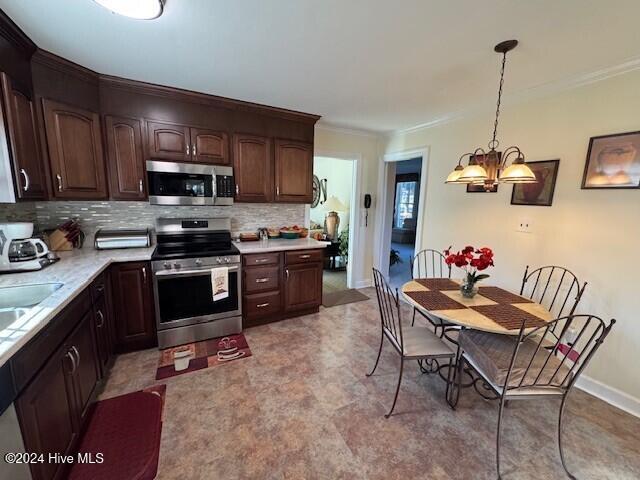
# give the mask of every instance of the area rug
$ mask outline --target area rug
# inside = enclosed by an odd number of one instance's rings
[[[252,353],[244,336],[241,332],[240,334],[217,338],[183,345],[162,350],[160,353],[160,357],[155,380],[159,380],[227,363],[238,359],[250,357]],[[188,357],[188,365],[186,369],[176,371],[174,360],[175,352]]]
[[[157,473],[162,425],[162,415],[166,385],[158,385],[143,390],[96,402],[94,406],[88,426],[81,441],[75,463],[71,470],[68,479],[73,480],[102,480],[125,479],[148,480],[154,479]]]
[[[323,306],[328,308],[330,307],[352,303],[367,300],[369,299],[369,297],[355,289],[349,289],[340,291],[327,293],[323,294],[323,298],[322,302]]]

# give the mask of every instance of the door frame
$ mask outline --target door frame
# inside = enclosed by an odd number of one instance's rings
[[[352,188],[350,202],[349,227],[349,246],[348,253],[349,261],[347,265],[347,288],[361,288],[364,278],[357,278],[358,272],[360,272],[364,261],[364,248],[355,249],[355,246],[360,244],[360,240],[362,236],[363,223],[361,199],[363,166],[361,153],[335,151],[322,149],[314,149],[313,157],[323,157],[334,158],[339,161],[351,161],[353,166]],[[310,224],[310,205],[306,203],[305,214],[305,224],[308,228]]]
[[[428,146],[421,147],[385,153],[380,158],[378,173],[378,197],[375,227],[374,244],[374,253],[373,266],[387,276],[389,272],[389,255],[387,251],[390,245],[392,232],[394,191],[395,187],[395,162],[418,158],[422,159],[420,179],[420,192],[418,202],[418,216],[416,226],[416,236],[414,250],[414,256],[422,247],[422,242],[426,199],[429,158],[430,150]],[[389,175],[392,171],[393,166],[393,175]]]

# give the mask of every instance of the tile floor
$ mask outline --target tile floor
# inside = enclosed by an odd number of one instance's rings
[[[360,479],[409,480],[494,479],[496,403],[482,400],[470,390],[464,391],[456,412],[449,409],[444,400],[445,385],[436,375],[421,375],[415,362],[408,363],[395,415],[387,420],[383,416],[390,404],[397,378],[398,358],[386,344],[376,376],[364,377],[374,362],[380,337],[374,289],[365,290],[372,300],[323,309],[319,313],[246,330],[246,335],[254,356],[225,365],[166,379],[167,390],[158,479]],[[572,392],[567,411],[565,434],[568,464],[578,479],[640,479],[640,420],[576,389]],[[503,479],[566,479],[558,457],[555,432],[558,401],[539,402],[513,402],[506,411],[503,441]],[[159,383],[154,380],[158,354],[155,349],[119,356],[102,393],[102,399]]]

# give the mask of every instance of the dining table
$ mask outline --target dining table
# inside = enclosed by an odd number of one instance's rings
[[[553,315],[542,305],[532,300],[499,287],[484,284],[478,287],[478,292],[471,298],[464,297],[460,290],[462,279],[440,278],[416,278],[402,285],[401,292],[405,301],[433,320],[434,325],[440,320],[441,336],[457,345],[457,340],[452,336],[461,329],[473,329],[491,333],[513,336],[519,335],[524,322],[525,332],[544,326],[553,319]],[[479,395],[489,400],[496,399],[489,386],[470,369],[466,367],[464,371],[469,377],[470,381],[459,383],[462,388],[473,387]],[[450,382],[451,376],[442,372],[446,369],[456,368],[458,359],[453,362],[441,365],[435,360],[427,364],[419,363],[423,373],[437,372],[444,381]]]
[[[464,297],[459,289],[463,280],[446,278],[416,278],[402,285],[401,290],[403,297],[409,304],[432,318],[439,319],[459,327],[468,328],[491,333],[510,335],[518,335],[524,321],[525,330],[544,326],[553,319],[552,314],[542,305],[532,300],[499,287],[484,284],[479,286],[477,294],[471,298]]]

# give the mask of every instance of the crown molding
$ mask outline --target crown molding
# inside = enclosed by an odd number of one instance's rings
[[[640,69],[640,58],[634,58],[622,63],[595,71],[578,75],[562,80],[545,83],[504,97],[503,104],[512,105],[546,97],[609,79],[614,77],[632,72]],[[427,122],[410,127],[393,131],[392,135],[409,134],[443,125],[484,112],[494,107],[494,102],[482,102],[463,109],[450,112]]]
[[[20,52],[28,58],[31,57],[38,47],[35,44],[22,30],[4,11],[0,9],[0,36],[2,36]]]
[[[379,138],[384,136],[386,134],[383,132],[379,132],[371,130],[361,129],[341,126],[329,123],[322,120],[315,125],[316,130],[322,130],[335,133],[373,138]]]

